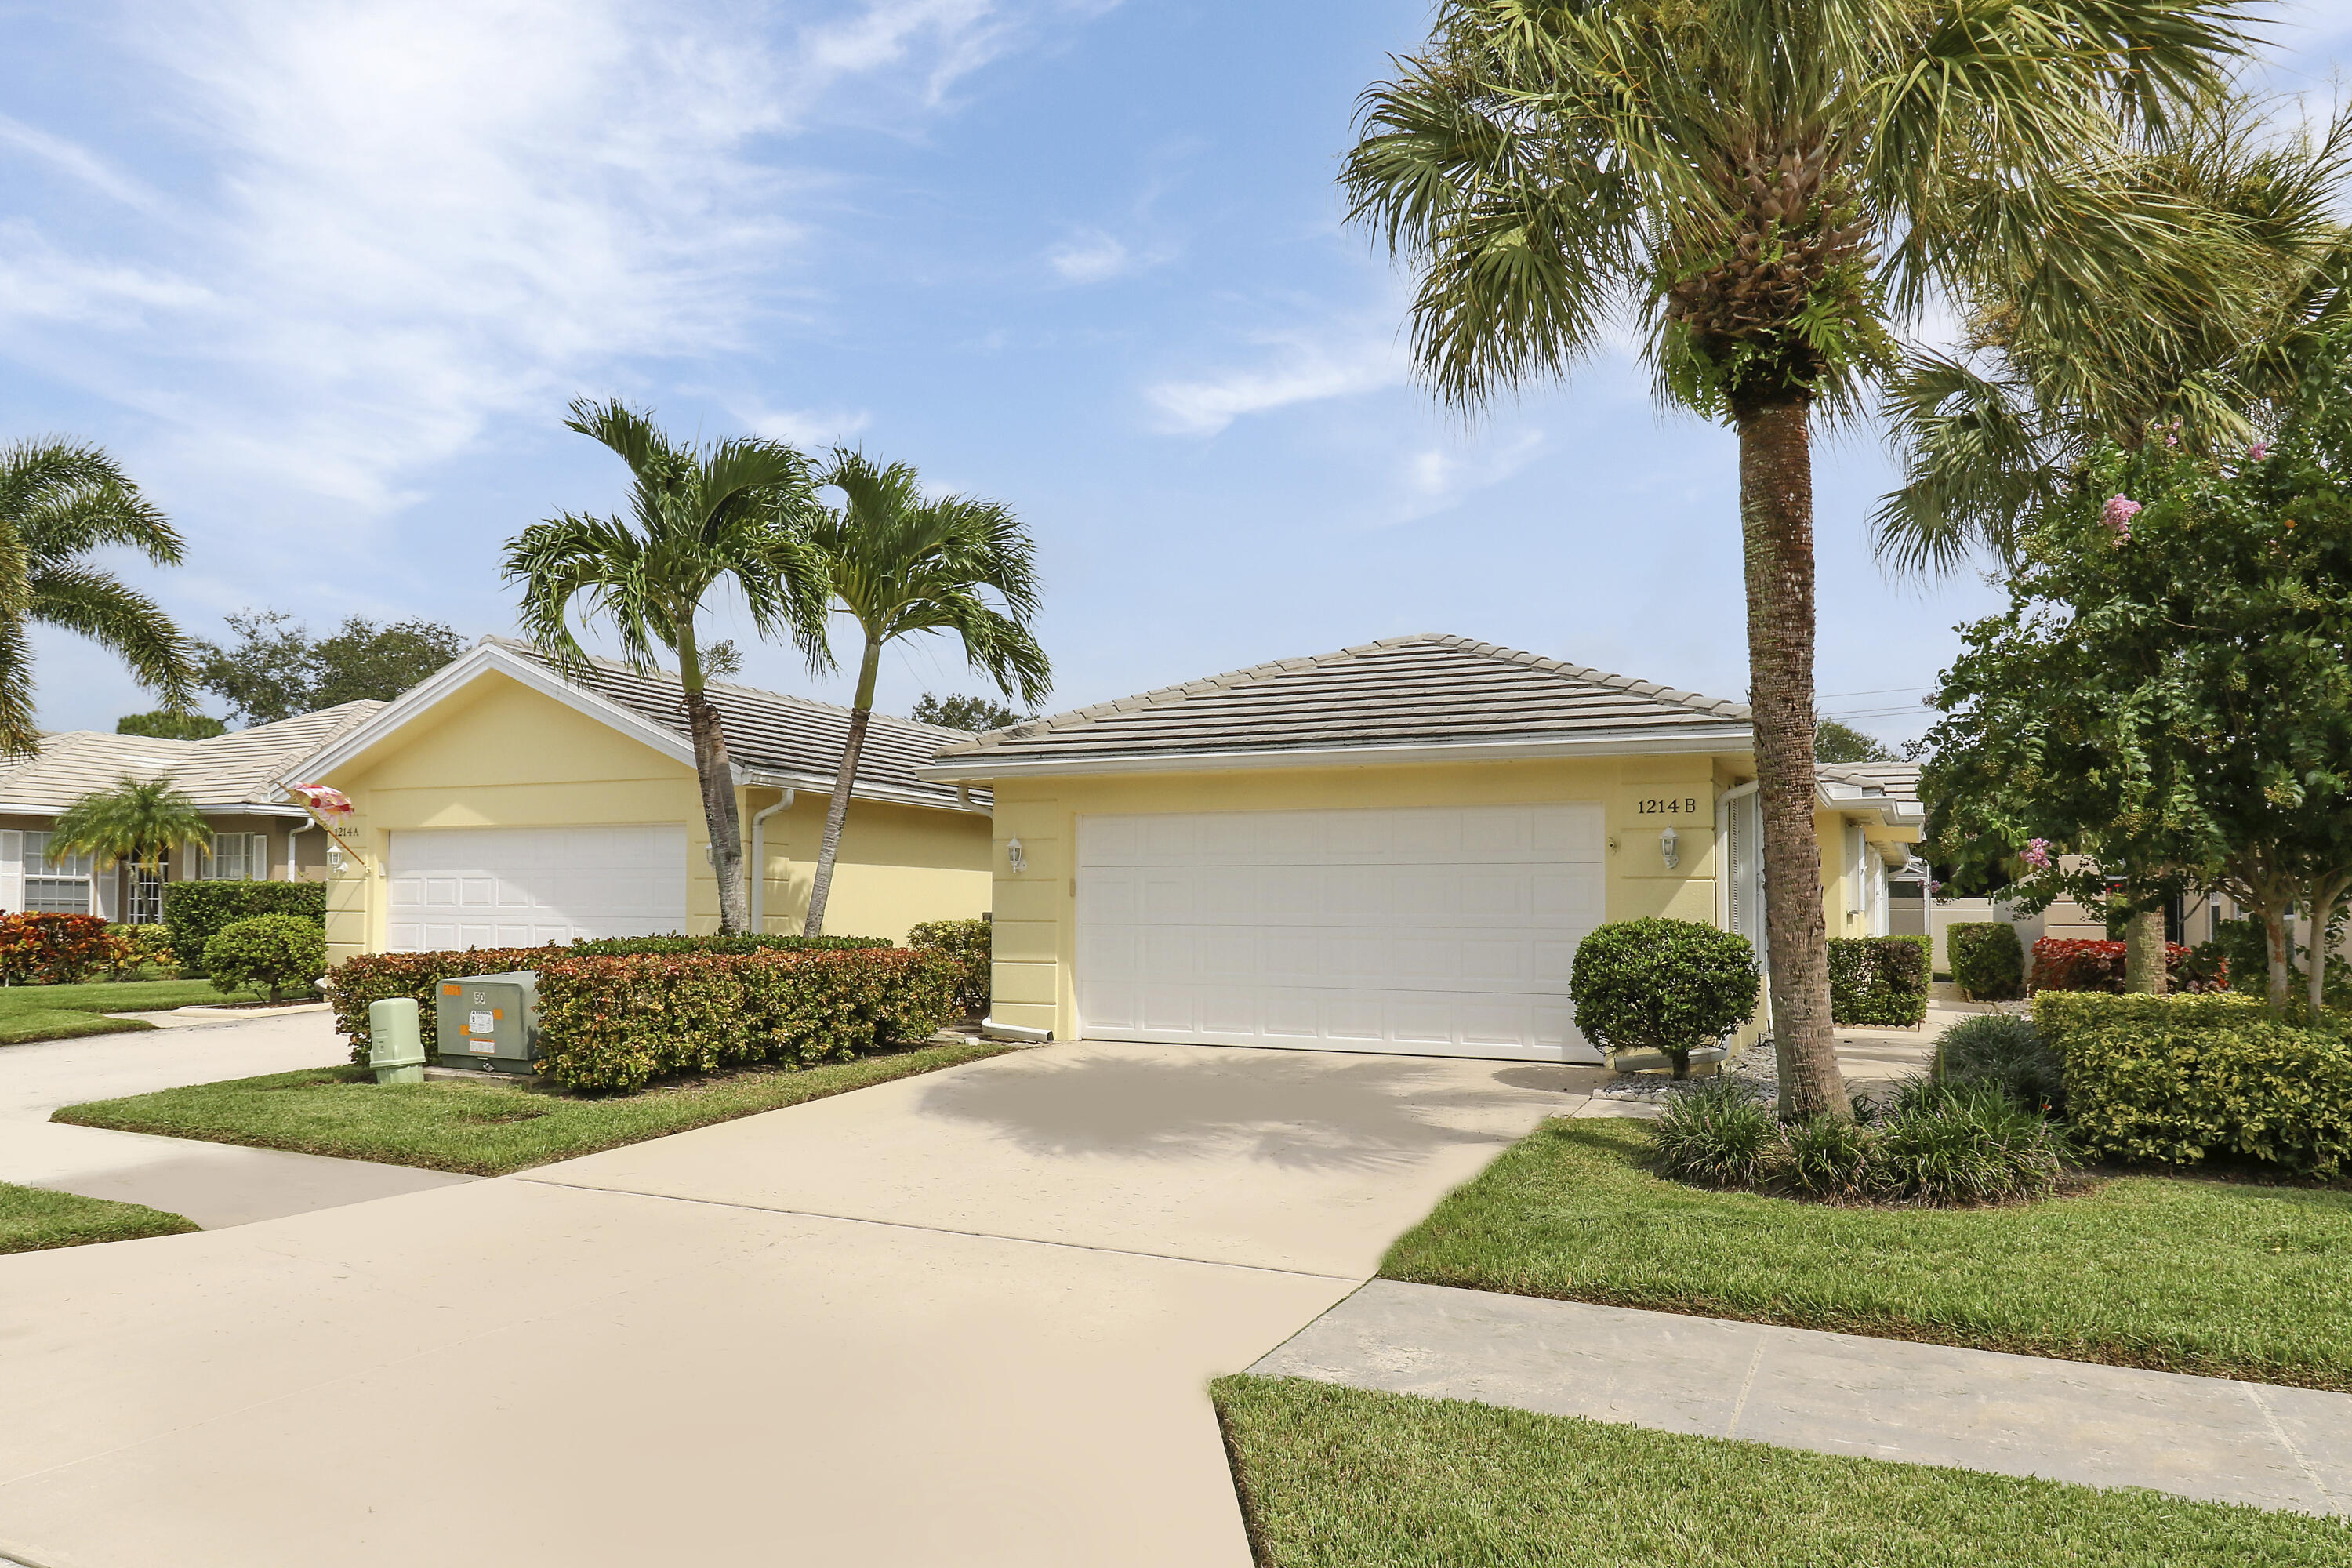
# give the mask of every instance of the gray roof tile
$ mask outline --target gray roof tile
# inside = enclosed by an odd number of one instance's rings
[[[145,783],[169,773],[176,785],[208,811],[229,812],[252,804],[285,807],[288,799],[275,784],[278,772],[330,742],[384,706],[383,702],[364,700],[194,742],[81,731],[46,734],[38,755],[0,763],[0,809],[37,814],[61,812],[79,795],[114,786],[125,774]]]
[[[837,771],[851,710],[787,694],[713,681],[707,688],[720,712],[730,753],[740,767],[785,776],[794,787],[830,790]],[[952,807],[958,805],[957,786],[919,779],[912,770],[929,763],[943,744],[969,738],[963,731],[941,729],[876,711],[869,720],[855,795]],[[530,660],[568,683],[617,704],[646,721],[690,741],[681,683],[670,671],[643,674],[620,662],[593,658],[586,670],[566,670],[531,645],[509,638],[488,638],[503,649]],[[985,808],[989,792],[969,791],[973,805]]]
[[[1443,634],[1393,637],[1314,658],[1283,659],[1033,721],[946,745],[937,760],[959,766],[993,761],[1108,760],[1170,754],[1276,752],[1295,750],[1720,735],[1744,746],[1751,714],[1744,705],[1683,692],[1543,657]]]

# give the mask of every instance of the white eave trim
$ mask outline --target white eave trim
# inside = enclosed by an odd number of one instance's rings
[[[195,804],[199,814],[210,816],[249,816],[299,817],[307,815],[299,806],[261,804],[247,801],[223,803],[198,800]],[[0,816],[55,816],[62,815],[68,807],[61,805],[0,802]]]
[[[884,804],[900,804],[986,817],[993,816],[990,804],[869,783],[861,779],[853,788],[853,799],[876,801]],[[835,781],[832,775],[821,776],[739,766],[736,770],[737,783],[743,787],[789,790],[829,797]]]
[[[1750,731],[1744,723],[1734,729],[1499,742],[1492,742],[1256,751],[1167,752],[1114,757],[985,758],[942,760],[915,770],[918,777],[940,783],[1035,776],[1070,776],[1195,772],[1238,772],[1281,768],[1381,766],[1593,756],[1698,753],[1746,753],[1753,747]]]
[[[539,664],[493,643],[483,643],[323,746],[274,774],[276,784],[320,781],[486,675],[501,674],[631,738],[693,771],[697,765],[690,742],[621,704],[568,682]],[[986,807],[862,782],[853,790],[853,797],[988,816]],[[834,781],[736,764],[731,771],[737,786],[830,791]]]

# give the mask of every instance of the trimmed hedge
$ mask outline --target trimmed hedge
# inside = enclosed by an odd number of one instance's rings
[[[954,1016],[958,967],[942,955],[899,950],[837,950],[826,952],[706,955],[566,958],[540,967],[541,1074],[575,1089],[627,1091],[664,1077],[761,1060],[805,1065],[853,1058],[881,1046],[925,1040]]]
[[[163,889],[163,920],[174,962],[187,978],[204,978],[203,955],[210,940],[230,922],[263,915],[307,916],[324,925],[326,884],[320,882],[223,881],[165,882]]]
[[[2028,989],[2037,994],[2044,991],[2123,993],[2125,981],[2126,943],[2118,940],[2042,938],[2034,942],[2032,968]],[[2191,950],[2176,942],[2165,944],[2168,989],[2184,994],[2200,994],[2227,989],[2228,967],[2225,962],[2217,967],[2200,960]]]
[[[429,1056],[436,1052],[437,985],[446,978],[527,970],[539,973],[541,1020],[540,1071],[573,1088],[631,1089],[663,1076],[753,1060],[808,1062],[850,1057],[882,1044],[926,1039],[954,1016],[955,965],[942,955],[912,953],[858,939],[824,939],[798,949],[768,942],[747,952],[675,952],[673,942],[719,943],[722,938],[652,938],[667,951],[620,955],[593,950],[617,943],[358,955],[333,971],[331,996],[338,1030],[350,1041],[354,1063],[367,1061],[369,1004],[388,997],[412,997],[419,1004],[422,1041]]]
[[[1923,1022],[1930,993],[1932,939],[1925,934],[1831,939],[1828,943],[1828,960],[1834,1025],[1916,1027]]]
[[[2024,995],[2024,951],[2014,927],[2001,922],[1958,922],[1947,928],[1946,940],[1949,969],[1955,983],[1970,999],[1983,1001],[2015,1000]]]
[[[884,938],[826,936],[810,937],[767,933],[746,933],[699,935],[667,933],[656,936],[579,940],[562,950],[575,956],[625,956],[652,954],[741,954],[774,951],[845,951],[890,949],[895,944]]]
[[[2336,1176],[2352,1155],[2352,1045],[2336,1034],[2287,1023],[2250,998],[2234,994],[2168,996],[2051,991],[2035,998],[2033,1018],[2041,1036],[2063,1058],[2068,1114],[2078,1145],[2108,1157],[2189,1165],[2214,1152],[2241,1155],[2315,1178]]]
[[[986,918],[919,923],[910,929],[908,946],[916,951],[941,953],[959,966],[956,1002],[962,1017],[980,1018],[990,1010],[992,994],[992,922]]]
[[[326,971],[326,943],[322,926],[299,915],[261,915],[230,923],[215,935],[205,947],[205,967],[216,989],[230,994],[251,984],[267,987],[271,1003],[277,1003],[289,985],[309,985]]]
[[[1705,922],[1650,917],[1603,923],[1584,936],[1575,954],[1570,982],[1576,1027],[1590,1042],[1609,1051],[1658,1050],[1669,1058],[1675,1079],[1687,1078],[1691,1051],[1713,1046],[1752,1018],[1759,996],[1760,972],[1749,941]]]

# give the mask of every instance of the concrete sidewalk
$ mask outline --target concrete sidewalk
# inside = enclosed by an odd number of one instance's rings
[[[468,1182],[476,1178],[409,1167],[52,1123],[48,1115],[62,1106],[195,1084],[335,1064],[349,1059],[329,1014],[315,1011],[247,1020],[0,1047],[0,1181],[147,1205],[182,1215],[208,1230]]]
[[[1463,1400],[1857,1457],[1943,1465],[2108,1487],[2136,1485],[2199,1499],[2317,1513],[2352,1514],[2352,1395],[1632,1310],[1373,1279],[1252,1367],[1252,1373]]]

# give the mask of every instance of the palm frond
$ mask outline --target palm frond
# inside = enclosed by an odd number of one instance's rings
[[[36,565],[31,580],[30,619],[82,635],[121,658],[142,685],[153,690],[168,709],[184,710],[193,707],[199,671],[194,648],[155,601],[105,571],[74,563]]]

